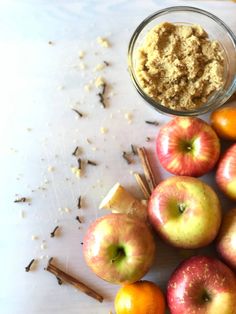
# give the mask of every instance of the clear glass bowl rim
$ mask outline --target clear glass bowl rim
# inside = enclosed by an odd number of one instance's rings
[[[134,85],[140,95],[155,109],[162,113],[165,113],[171,115],[194,116],[199,115],[206,113],[212,109],[212,106],[202,106],[196,110],[186,111],[179,111],[168,108],[162,105],[151,98],[145,93],[143,91],[135,77],[134,71],[132,64],[132,57],[135,44],[138,37],[143,28],[158,16],[164,15],[167,13],[182,11],[198,13],[206,16],[213,20],[225,30],[230,37],[233,43],[236,52],[236,37],[232,30],[219,18],[213,14],[205,10],[199,8],[188,6],[172,6],[157,11],[150,15],[141,22],[135,30],[130,40],[128,48],[128,67],[131,78]],[[228,88],[225,94],[228,94],[224,98],[224,102],[221,101],[214,106],[214,110],[223,105],[233,94],[236,90],[236,72],[231,84]]]

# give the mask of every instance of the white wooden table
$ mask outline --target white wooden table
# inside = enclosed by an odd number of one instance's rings
[[[154,154],[154,140],[158,128],[144,124],[144,120],[157,120],[162,124],[169,119],[148,107],[133,88],[127,70],[127,47],[130,36],[140,21],[158,9],[174,5],[189,5],[201,7],[214,13],[224,20],[236,32],[236,3],[221,1],[125,1],[119,0],[81,1],[32,1],[4,1],[0,1],[0,74],[1,78],[0,93],[1,114],[0,119],[0,211],[0,247],[1,251],[0,266],[0,314],[101,314],[113,309],[113,299],[119,287],[104,282],[98,278],[88,269],[83,258],[81,242],[88,226],[97,216],[107,213],[97,210],[101,198],[117,180],[139,197],[139,191],[130,171],[141,170],[138,160],[134,165],[127,165],[121,156],[123,150],[130,150],[130,144],[143,145],[147,136],[153,140],[145,145],[151,151],[154,164],[158,167]],[[186,253],[169,247],[157,240],[158,250],[155,264],[145,278],[157,282],[164,290],[169,275]],[[55,277],[43,270],[50,256],[57,257],[57,262],[64,269],[91,286],[105,297],[104,303],[100,304],[68,285],[58,286]],[[95,86],[88,92],[84,91],[84,86],[101,74],[109,84],[109,105],[107,109],[101,108]],[[78,180],[71,171],[71,166],[76,166],[76,160],[71,154],[77,145],[83,149],[83,156],[98,162],[98,167],[87,167],[84,177]],[[111,43],[111,47],[107,49],[100,47],[95,40],[99,36],[106,36]],[[32,198],[31,205],[14,203],[16,194]],[[33,272],[25,273],[24,268],[32,258],[36,258],[38,262]],[[107,60],[110,65],[100,73],[92,70],[99,64]],[[61,235],[50,239],[50,233],[56,225],[60,225]],[[76,208],[77,199],[80,194],[84,200],[81,211]],[[70,107],[76,108],[85,114],[84,118],[79,119]],[[213,174],[202,178],[215,186]],[[132,123],[128,123],[124,113],[132,113]],[[84,220],[80,226],[74,217],[79,214]],[[160,179],[169,175],[158,168]],[[85,50],[84,60],[79,59],[79,50]],[[224,208],[229,208],[231,204],[222,197]],[[100,132],[100,127],[108,128],[106,134]],[[212,252],[208,249],[195,252]],[[38,240],[31,240],[32,236],[37,236]]]

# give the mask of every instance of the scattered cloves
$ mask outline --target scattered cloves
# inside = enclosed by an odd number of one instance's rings
[[[82,165],[82,161],[80,157],[78,160],[78,169],[81,170]]]
[[[78,114],[78,116],[82,118],[83,116],[83,114],[81,112],[76,109],[72,108],[73,111]]]
[[[77,208],[80,209],[81,207],[81,203],[82,199],[81,196],[79,196],[77,204]]]
[[[20,198],[19,198],[15,200],[14,199],[14,203],[20,203],[23,202],[21,203],[27,202],[27,198],[26,197],[22,197]]]
[[[59,285],[62,285],[63,282],[62,281],[60,278],[56,276],[57,281]]]
[[[145,123],[148,124],[156,126],[160,125],[159,124],[159,122],[157,121],[150,121],[146,120]]]
[[[132,162],[131,157],[130,159],[129,153],[128,153],[124,151],[123,150],[122,157],[124,158],[128,164],[131,164]]]
[[[103,108],[106,108],[105,99],[104,97],[106,88],[106,84],[105,83],[101,85],[102,89],[103,90],[99,93],[98,94],[100,103],[102,104]]]
[[[74,150],[72,154],[73,156],[77,156],[78,150],[79,152],[79,147],[77,146]]]
[[[31,267],[35,260],[36,259],[32,259],[29,264],[25,267],[25,271],[28,272],[30,271]]]
[[[87,160],[87,163],[90,165],[97,166],[97,163],[94,162],[90,160]]]
[[[131,148],[133,155],[137,155],[137,148],[132,144],[131,143]]]
[[[51,237],[54,237],[57,230],[58,230],[59,226],[56,226],[52,232],[50,234]]]
[[[82,222],[79,216],[76,216],[75,220],[76,219],[79,223],[83,223]]]

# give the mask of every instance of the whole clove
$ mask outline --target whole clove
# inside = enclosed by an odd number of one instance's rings
[[[150,121],[146,120],[145,123],[148,124],[158,126],[159,124],[159,122],[157,121]]]
[[[58,230],[59,226],[56,226],[52,232],[50,234],[51,237],[54,237],[57,230]]]
[[[82,161],[80,157],[78,160],[78,169],[81,170],[82,165]]]
[[[109,62],[105,61],[103,61],[106,66],[109,66],[110,65]]]
[[[79,223],[83,223],[82,222],[79,216],[76,216],[75,220],[76,219]]]
[[[132,144],[131,143],[131,148],[133,155],[137,155],[137,151],[136,147]]]
[[[79,150],[79,147],[77,145],[76,147],[72,153],[73,156],[76,156]]]
[[[97,166],[97,163],[94,162],[90,160],[87,160],[87,163],[90,165]]]
[[[80,209],[81,208],[81,204],[82,198],[83,197],[79,196],[77,204],[77,208]]]
[[[73,111],[78,114],[78,116],[82,118],[83,116],[83,114],[81,112],[76,109],[72,108]]]
[[[150,142],[151,138],[150,137],[146,137],[146,142]]]
[[[105,99],[104,97],[106,88],[106,84],[105,83],[101,85],[102,87],[102,91],[99,93],[98,94],[100,103],[102,104],[103,108],[106,108]]]
[[[129,153],[128,153],[124,151],[123,150],[122,157],[124,158],[128,164],[131,164],[132,162],[131,157],[130,159]]]
[[[28,272],[30,271],[31,267],[35,260],[36,259],[32,259],[29,264],[25,267],[25,271]]]
[[[62,281],[60,278],[56,276],[57,281],[59,285],[62,285],[63,282]]]
[[[22,197],[13,201],[15,202],[13,203],[18,203],[23,202],[21,203],[27,202],[27,198],[26,197]]]

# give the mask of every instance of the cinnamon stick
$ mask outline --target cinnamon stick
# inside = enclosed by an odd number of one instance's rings
[[[92,289],[87,286],[75,278],[68,274],[63,271],[54,265],[52,263],[52,258],[51,258],[48,263],[46,270],[53,274],[58,278],[64,282],[66,282],[72,285],[84,293],[100,302],[102,302],[104,298]]]
[[[145,177],[146,179],[151,192],[155,189],[156,185],[156,181],[150,164],[147,153],[144,147],[140,148],[138,147],[137,149],[138,155],[141,161],[144,171]]]
[[[134,173],[134,178],[135,176],[136,181],[144,195],[145,199],[149,199],[150,195],[151,195],[150,190],[146,183],[143,179],[140,174],[136,173]]]

